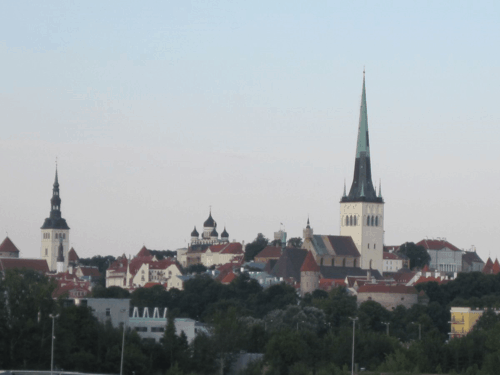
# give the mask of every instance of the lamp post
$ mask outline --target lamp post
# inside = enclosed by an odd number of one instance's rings
[[[386,325],[386,328],[387,336],[389,336],[389,328],[390,322],[383,322],[381,323]]]
[[[352,368],[351,375],[354,375],[354,358],[355,340],[355,322],[359,319],[356,317],[357,318],[353,318],[349,317],[349,318],[353,323],[353,336],[352,353]]]
[[[412,324],[420,326],[419,327],[419,340],[421,340],[421,324],[419,323],[412,322]]]
[[[55,334],[54,330],[55,322],[55,318],[59,318],[59,314],[55,315],[51,314],[49,314],[49,317],[52,318],[52,335],[51,354],[51,375],[53,374],[53,368],[54,350],[54,344]]]
[[[124,319],[123,324],[123,328],[122,345],[121,358],[120,371],[120,375],[123,375],[123,371],[124,353],[125,335],[126,325]],[[126,312],[126,309],[121,309],[120,312],[122,313]]]

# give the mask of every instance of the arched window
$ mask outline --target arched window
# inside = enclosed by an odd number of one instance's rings
[[[374,216],[371,216],[371,226],[374,226]]]
[[[372,269],[372,260],[370,260],[369,264],[369,268]]]
[[[374,244],[374,249],[376,249],[376,244]]]
[[[370,247],[368,242],[367,246],[368,250]]]
[[[354,216],[354,226],[357,226],[357,218],[358,217]]]
[[[343,267],[346,267],[346,258],[343,259],[343,265],[342,263]]]
[[[379,223],[378,219],[378,215],[375,219],[375,226],[378,226],[378,221]]]
[[[346,216],[345,225],[348,226],[349,226],[349,218],[350,217]]]
[[[353,218],[351,214],[350,219],[350,224],[352,227],[353,223]]]
[[[371,217],[367,216],[367,220],[366,225],[369,226],[370,226],[370,218]]]
[[[355,258],[353,262],[353,267],[356,267],[357,265],[357,261]]]
[[[48,250],[46,247],[45,252],[45,256],[48,256]]]
[[[331,266],[334,266],[334,259],[332,258],[331,262]]]

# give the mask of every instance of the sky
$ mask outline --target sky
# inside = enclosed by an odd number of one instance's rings
[[[3,72],[0,87],[0,242],[7,234],[25,257],[39,257],[43,220],[48,217],[57,157],[63,216],[70,227],[70,242],[80,256],[136,254],[144,244],[149,249],[174,249],[187,246],[194,226],[200,231],[211,207],[220,232],[225,225],[231,240],[251,242],[259,232],[271,239],[282,223],[290,238],[300,236],[309,216],[315,234],[339,235],[340,200],[345,180],[349,188],[352,181],[363,72],[365,68],[373,181],[377,185],[381,181],[385,207],[385,245],[394,245],[429,238],[444,238],[463,250],[474,247],[483,259],[500,256],[498,241],[500,173],[499,168],[500,112],[498,108],[500,77],[500,3],[496,1],[184,1],[98,1],[4,2],[0,7],[0,64]]]

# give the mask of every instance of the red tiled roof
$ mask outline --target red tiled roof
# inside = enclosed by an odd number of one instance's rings
[[[484,267],[483,268],[482,272],[486,274],[490,274],[492,273],[493,263],[490,257],[489,257]]]
[[[98,268],[94,267],[86,266],[82,266],[78,267],[81,271],[83,275],[83,276],[87,276],[96,277],[97,278],[101,276],[100,272],[99,272]]]
[[[161,285],[160,283],[154,282],[149,282],[145,284],[144,287],[145,288],[150,288],[157,285]]]
[[[394,285],[392,286],[388,285],[366,284],[357,289],[358,294],[363,293],[381,293],[404,294],[418,294],[417,290],[413,287],[406,286],[402,285]]]
[[[398,260],[402,259],[396,254],[387,252],[383,252],[383,259]]]
[[[4,252],[19,253],[19,251],[12,241],[11,241],[9,237],[6,237],[2,243],[0,245],[0,252]]]
[[[423,269],[422,268],[422,272],[430,272],[428,265],[425,265]]]
[[[36,259],[4,258],[0,258],[0,271],[4,271],[10,269],[24,269],[22,268],[30,269],[44,273],[49,273],[49,268],[46,260],[40,259]]]
[[[430,282],[436,282],[439,284],[445,283],[443,282],[445,281],[440,278],[429,276],[431,277],[425,277],[421,276],[415,283],[415,285]]]
[[[273,246],[267,246],[259,253],[254,257],[257,258],[272,258],[277,259],[281,257],[282,253],[282,249],[281,247]]]
[[[230,272],[222,279],[221,283],[224,284],[228,284],[232,282],[237,276],[233,273],[235,272]]]
[[[243,254],[242,244],[240,243],[235,242],[228,244],[222,251],[221,253],[224,254]]]
[[[79,258],[76,252],[73,247],[72,247],[68,253],[68,261],[71,262],[78,262],[79,260]]]
[[[500,265],[498,259],[496,259],[494,265],[493,263],[492,272],[494,274],[498,274],[500,271]]]
[[[152,256],[148,249],[144,246],[143,246],[137,255],[137,257],[148,257]]]
[[[320,269],[315,260],[313,255],[311,251],[309,251],[306,256],[300,270],[302,272],[320,272]]]
[[[423,239],[415,245],[422,246],[427,250],[440,250],[446,247],[454,251],[461,251],[457,247],[447,241],[443,240],[431,240]]]
[[[209,250],[213,253],[218,253],[222,251],[222,249],[227,245],[225,244],[220,244],[218,245],[214,245],[210,246],[207,250]]]

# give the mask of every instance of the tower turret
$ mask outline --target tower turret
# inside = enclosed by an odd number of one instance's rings
[[[42,234],[41,247],[41,258],[46,260],[51,271],[58,271],[59,248],[62,243],[63,249],[63,273],[67,268],[68,257],[67,255],[69,248],[69,231],[70,229],[65,219],[62,218],[61,209],[60,187],[58,179],[58,171],[56,166],[55,178],[53,185],[51,201],[51,208],[49,217],[45,219],[41,229]]]
[[[344,192],[340,202],[341,214],[340,220],[341,224],[340,235],[345,236],[351,236],[361,256],[360,263],[361,268],[366,269],[373,268],[383,272],[384,201],[382,197],[380,186],[378,197],[372,181],[369,138],[365,78],[365,72],[363,72],[363,80],[355,160],[353,180],[348,194],[347,195],[344,182]]]

